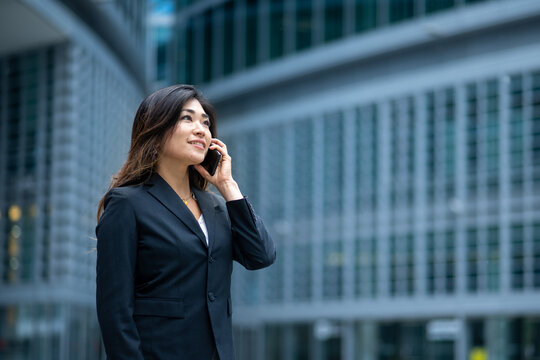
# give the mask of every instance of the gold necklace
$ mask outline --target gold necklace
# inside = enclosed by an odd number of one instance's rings
[[[188,203],[188,200],[193,197],[193,193],[191,193],[190,196],[189,195],[186,199],[182,198],[181,199],[187,207]]]

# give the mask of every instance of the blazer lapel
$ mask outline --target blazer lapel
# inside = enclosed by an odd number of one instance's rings
[[[146,190],[155,198],[170,211],[194,233],[196,234],[206,247],[206,239],[199,224],[187,206],[182,201],[176,193],[164,179],[158,174],[154,172],[147,184],[151,186]],[[206,221],[206,214],[203,213]]]
[[[199,190],[195,188],[192,188],[193,193],[194,193],[204,218],[207,227],[209,240],[208,248],[212,249],[214,244],[215,236],[215,221],[217,204],[213,201],[213,197],[205,191]]]

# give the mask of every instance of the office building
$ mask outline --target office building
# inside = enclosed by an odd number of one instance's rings
[[[360,359],[540,359],[540,91],[540,2],[529,0],[380,0],[216,0],[212,1],[177,1],[175,38],[171,49],[173,82],[197,83],[217,107],[220,136],[227,142],[232,157],[234,176],[267,224],[278,244],[278,261],[269,269],[254,273],[235,266],[233,295],[237,359],[291,360]]]
[[[0,359],[104,359],[95,310],[95,229],[97,203],[106,190],[111,176],[120,166],[128,150],[131,121],[145,90],[144,47],[146,39],[145,24],[146,0],[93,1],[89,0],[2,0],[0,4],[0,154]]]

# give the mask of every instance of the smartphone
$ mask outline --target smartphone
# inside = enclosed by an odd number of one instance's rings
[[[218,151],[213,149],[209,149],[205,158],[201,164],[209,173],[212,177],[214,175],[218,165],[222,156]]]

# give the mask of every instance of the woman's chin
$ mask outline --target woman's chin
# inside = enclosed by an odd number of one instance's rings
[[[196,165],[202,163],[204,161],[204,157],[193,157],[191,158],[190,159],[190,165]]]

